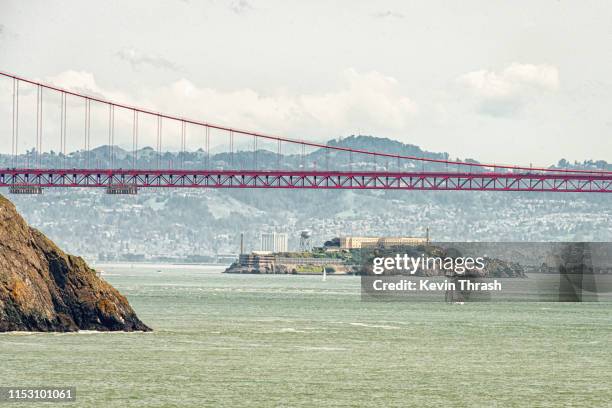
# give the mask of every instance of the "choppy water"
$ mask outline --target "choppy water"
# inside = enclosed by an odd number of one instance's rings
[[[612,304],[500,303],[449,305],[438,303],[384,303],[359,301],[359,278],[329,276],[326,282],[315,276],[222,275],[217,267],[196,268],[107,266],[105,278],[126,295],[143,321],[154,328],[154,333],[1,334],[0,339],[0,378],[3,386],[77,386],[77,406],[373,406],[541,406],[610,406],[612,399]]]

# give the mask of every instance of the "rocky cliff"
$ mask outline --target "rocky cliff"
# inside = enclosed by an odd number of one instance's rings
[[[93,269],[89,268],[82,258],[66,254],[40,232],[28,226],[10,201],[0,195],[0,331],[66,331],[87,330],[114,331],[150,331],[148,327],[140,321],[124,296],[109,284],[98,277]]]

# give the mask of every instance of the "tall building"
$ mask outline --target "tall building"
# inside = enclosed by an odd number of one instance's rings
[[[275,232],[271,233],[261,233],[261,251],[282,252],[287,252],[288,248],[288,237],[286,233],[278,233]]]

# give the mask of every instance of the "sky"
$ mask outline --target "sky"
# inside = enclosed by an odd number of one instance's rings
[[[548,165],[564,158],[569,160],[600,159],[612,162],[612,3],[608,1],[477,1],[295,1],[223,0],[103,1],[24,1],[0,0],[0,70],[126,103],[209,122],[310,141],[323,141],[355,134],[369,134],[415,144],[431,151],[448,152],[451,157],[472,158],[485,162]],[[0,79],[0,133],[8,136],[0,140],[0,151],[11,151],[11,81]],[[22,150],[33,133],[34,91],[23,86],[20,103]],[[44,107],[47,138],[56,140],[59,125],[58,100],[48,95]],[[69,116],[68,149],[82,146],[82,113]],[[129,117],[117,112],[117,143],[131,147]],[[141,143],[155,144],[154,128],[143,119]],[[168,148],[178,147],[178,130],[170,125],[164,137]],[[198,129],[189,129],[189,148],[199,148]],[[94,122],[103,127],[105,113],[94,110]],[[106,141],[103,130],[95,130],[93,144]],[[69,101],[72,113],[81,108],[76,101]],[[213,135],[219,145],[225,140],[224,135]]]

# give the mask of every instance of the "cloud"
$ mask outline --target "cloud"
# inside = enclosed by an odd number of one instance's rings
[[[482,113],[494,116],[509,116],[519,111],[529,102],[541,95],[559,90],[559,75],[556,67],[549,65],[538,65],[513,63],[501,71],[478,70],[465,74],[458,78],[457,82],[468,90],[469,94],[476,98],[479,109]]]
[[[347,69],[343,74],[345,87],[342,89],[317,95],[303,95],[298,98],[299,104],[304,113],[318,122],[339,130],[351,128],[351,124],[370,124],[375,127],[379,127],[383,124],[387,127],[397,129],[405,128],[410,120],[418,111],[416,104],[409,98],[400,94],[397,80],[393,78],[374,71],[362,74],[353,69]]]
[[[209,87],[200,87],[185,78],[161,87],[143,88],[131,93],[116,91],[102,88],[91,73],[78,71],[66,71],[48,80],[53,84],[111,100],[179,116],[250,130],[276,134],[294,138],[326,140],[330,138],[354,133],[375,134],[404,133],[418,113],[417,104],[400,92],[397,80],[376,71],[361,73],[353,69],[348,69],[342,72],[340,85],[336,89],[317,93],[292,94],[283,89],[270,94],[263,94],[248,88],[225,91]],[[146,125],[143,118],[141,143],[155,145],[153,128],[145,130]],[[168,128],[175,128],[174,124],[168,124]],[[129,144],[129,139],[119,143]],[[177,147],[179,139],[174,137]],[[127,114],[125,120],[130,120]]]
[[[84,71],[67,70],[55,76],[50,77],[46,82],[75,92],[102,99],[112,99],[126,97],[123,94],[102,89],[97,83],[92,73]]]
[[[119,58],[131,64],[135,68],[141,65],[149,65],[153,67],[158,68],[173,70],[179,70],[178,66],[172,62],[158,55],[146,54],[132,48],[125,48],[116,53]]]
[[[373,14],[371,15],[376,18],[387,19],[402,19],[406,17],[402,14],[402,13],[390,10],[385,10],[387,11],[380,11]]]
[[[230,9],[235,13],[239,15],[252,11],[255,8],[246,0],[234,0],[230,5]]]
[[[162,111],[175,111],[190,117],[198,118],[242,128],[285,135],[289,137],[306,137],[311,139],[316,135],[327,138],[359,132],[368,133],[380,133],[405,130],[418,111],[416,104],[409,98],[400,93],[398,84],[395,79],[376,72],[360,73],[353,69],[347,69],[342,73],[340,86],[336,89],[319,93],[292,94],[282,90],[265,95],[248,88],[229,91],[221,91],[213,88],[199,87],[187,79],[183,79],[163,88],[146,95],[151,104]]]

